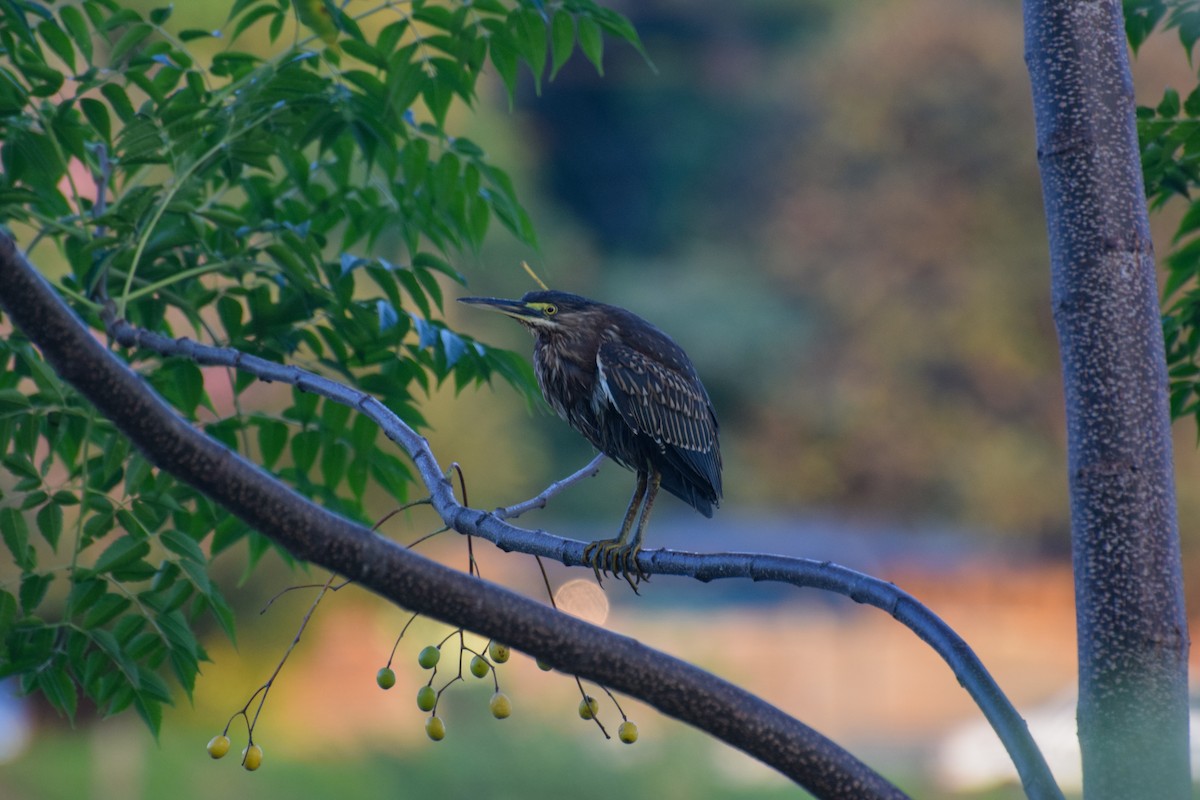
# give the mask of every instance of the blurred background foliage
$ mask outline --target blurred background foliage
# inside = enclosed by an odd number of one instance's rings
[[[1069,544],[1061,384],[1049,299],[1049,273],[1019,6],[1002,0],[842,2],[835,0],[762,0],[734,5],[707,0],[614,3],[636,25],[650,62],[630,45],[607,44],[602,78],[579,52],[539,88],[525,71],[512,84],[485,70],[474,114],[451,106],[447,126],[461,130],[507,172],[537,232],[537,247],[494,232],[450,265],[467,278],[469,293],[518,296],[533,286],[518,264],[527,259],[550,285],[628,307],[669,331],[696,361],[721,417],[727,500],[714,520],[703,520],[670,500],[657,511],[649,545],[701,549],[752,549],[837,559],[897,579],[957,625],[1021,705],[1049,698],[1073,678],[1069,574],[1060,568]],[[804,615],[763,621],[765,603],[796,602],[759,587],[694,586],[655,578],[648,597],[614,623],[750,686],[766,681],[765,695],[881,762],[920,796],[1016,797],[1013,790],[950,789],[913,774],[911,756],[974,710],[957,704],[951,678],[875,628],[861,650],[854,644],[857,617],[840,609],[830,621],[806,605]],[[425,780],[452,795],[479,788],[471,760],[512,782],[514,796],[556,791],[558,777],[523,760],[524,747],[551,747],[529,715],[463,745],[452,725],[447,756],[421,740],[415,707],[347,738],[354,753],[314,759],[313,741],[339,716],[363,720],[380,706],[371,668],[300,661],[291,699],[268,710],[279,743],[266,742],[269,767],[254,777],[264,793],[353,781],[297,771],[354,756],[354,782],[370,787]],[[463,465],[473,505],[487,507],[521,500],[591,458],[578,436],[505,384],[456,394],[453,382],[413,398],[438,457]],[[285,610],[268,622],[249,621],[239,655],[208,639],[215,661],[196,688],[197,712],[169,711],[163,749],[150,755],[135,730],[122,761],[140,781],[130,795],[154,796],[162,762],[208,787],[243,785],[240,771],[212,769],[198,747],[269,671],[293,632]],[[598,785],[617,759],[646,759],[629,783],[664,796],[761,797],[777,788],[758,768],[701,757],[694,786],[655,767],[697,747],[667,721],[661,750],[599,748],[593,732],[564,739],[553,716],[572,715],[571,689],[551,688],[534,673],[514,702],[535,704],[566,764],[598,756]],[[0,786],[27,797],[103,796],[95,778],[51,787],[52,766],[87,750],[97,771],[110,756],[100,734],[57,738],[0,773]],[[526,521],[583,538],[610,534],[631,486],[630,476],[611,466],[598,479],[560,497],[546,515]],[[366,635],[353,604],[314,632],[308,659],[360,650],[374,664],[395,638],[395,618]],[[1178,42],[1151,36],[1134,62],[1138,93],[1157,105],[1165,86],[1195,83]],[[254,582],[238,584],[243,554],[230,550],[213,564],[240,622],[293,577],[268,557]],[[1177,423],[1181,527],[1190,564],[1200,512],[1194,424]],[[527,353],[529,338],[511,323],[447,306],[447,322],[484,342]],[[540,578],[511,558],[494,558],[485,574],[536,593]],[[171,22],[182,28],[216,28],[225,10],[180,3]],[[736,661],[719,644],[749,629],[762,636],[742,643],[759,658]],[[1154,220],[1156,241],[1166,243],[1183,213],[1169,204]],[[856,673],[853,687],[839,682],[850,664],[881,663],[892,679]],[[797,666],[817,674],[818,696],[795,697]],[[431,552],[462,566],[460,543],[437,542]],[[312,706],[326,693],[338,699],[329,716],[314,722]],[[352,681],[374,692],[362,702],[336,684]],[[251,28],[242,45],[266,47],[266,31]],[[1031,640],[1045,643],[1036,668],[1028,663]],[[262,406],[287,401],[268,390],[254,397]],[[338,621],[359,634],[353,643],[337,636]],[[660,624],[637,619],[637,608],[653,608]],[[387,511],[392,499],[371,494],[372,509]],[[977,592],[966,603],[952,593],[955,585]],[[997,573],[960,568],[983,560]],[[485,697],[462,722],[478,722]],[[1021,615],[994,622],[999,607]],[[398,692],[419,679],[402,672]],[[478,754],[515,752],[495,763]],[[713,598],[736,602],[726,616]],[[1028,583],[1002,570],[1014,563]]]
[[[1063,554],[1070,543],[1057,341],[1049,311],[1046,244],[1018,9],[1001,2],[778,3],[765,0],[740,6],[651,2],[629,9],[658,71],[653,73],[631,49],[612,48],[604,78],[569,66],[540,98],[526,92],[508,123],[520,130],[516,152],[544,244],[539,262],[551,283],[628,306],[673,332],[699,364],[722,417],[729,513],[766,506],[785,514],[821,511],[912,526],[950,524],[981,535],[1004,535],[1042,552]],[[1134,64],[1154,97],[1167,79],[1189,79],[1179,46],[1163,42]],[[514,295],[526,288],[502,245],[474,286]],[[556,441],[553,475],[581,458],[569,437],[538,420],[522,453]],[[1194,466],[1195,427],[1179,424],[1183,485]],[[1180,492],[1186,537],[1200,511],[1195,491]],[[497,335],[519,350],[522,336],[492,322]],[[1169,231],[1172,208],[1155,225]]]

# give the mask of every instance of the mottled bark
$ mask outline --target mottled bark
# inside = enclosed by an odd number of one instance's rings
[[[1080,673],[1078,717],[1086,798],[1184,798],[1192,796],[1188,758],[1187,637],[1174,490],[1165,358],[1155,280],[1155,267],[1139,160],[1132,89],[1120,2],[1113,0],[1025,0],[1026,58],[1032,81],[1039,157],[1050,243],[1054,317],[1059,337],[1066,398],[1068,455]]]

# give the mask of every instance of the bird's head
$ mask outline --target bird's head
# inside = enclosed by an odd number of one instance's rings
[[[535,333],[549,334],[571,332],[599,319],[600,304],[577,295],[558,291],[531,291],[518,300],[482,297],[459,298],[459,302],[483,307],[510,316]]]

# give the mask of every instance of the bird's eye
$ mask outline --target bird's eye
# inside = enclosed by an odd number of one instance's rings
[[[555,315],[558,310],[556,306],[552,304],[547,304],[544,308],[544,314],[549,317]]]

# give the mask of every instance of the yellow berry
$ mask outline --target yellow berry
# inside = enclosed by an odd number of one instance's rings
[[[417,694],[417,705],[420,710],[425,712],[432,711],[436,705],[437,697],[436,691],[431,686],[427,685],[420,688]]]
[[[440,649],[430,644],[421,650],[418,657],[418,662],[421,667],[425,669],[432,669],[437,665],[440,659]]]
[[[590,720],[594,718],[598,712],[598,702],[594,697],[586,696],[580,702],[578,709],[579,716],[585,720]]]
[[[496,692],[492,697],[489,704],[490,711],[495,718],[500,719],[505,719],[511,715],[512,707],[511,701],[507,695],[502,692]]]
[[[494,663],[501,664],[507,662],[510,657],[510,648],[505,645],[497,643],[493,641],[489,645],[488,652],[491,659]]]
[[[445,726],[443,721],[439,717],[431,716],[426,722],[425,729],[429,738],[434,741],[441,741],[445,736]]]
[[[470,672],[475,676],[479,678],[485,677],[489,671],[489,665],[486,660],[477,655],[472,658],[470,665]]]
[[[230,746],[230,741],[228,737],[224,735],[217,735],[212,738],[207,746],[207,750],[210,756],[214,759],[219,759],[228,753]]]
[[[396,677],[394,671],[388,667],[384,667],[377,672],[376,679],[377,685],[382,689],[387,690],[393,687],[396,682]]]
[[[538,668],[543,671],[549,671],[553,669],[551,665],[545,662],[540,659],[537,659],[536,662]]]
[[[636,724],[631,721],[626,720],[619,726],[618,735],[620,741],[627,744],[631,744],[637,741],[638,735],[638,730]]]
[[[263,750],[257,745],[250,745],[242,751],[243,760],[242,763],[245,769],[249,771],[255,771],[260,767],[263,759]]]

